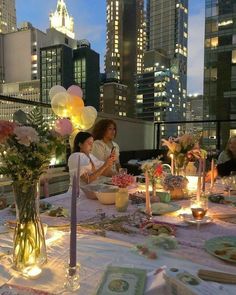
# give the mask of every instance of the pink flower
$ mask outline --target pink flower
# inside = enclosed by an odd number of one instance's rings
[[[66,136],[71,134],[73,130],[73,128],[72,124],[70,120],[65,118],[61,118],[63,119],[59,119],[55,122],[55,126],[54,128],[57,133],[58,133],[62,136]]]
[[[112,177],[112,184],[113,184],[121,188],[125,188],[134,183],[134,177],[132,175],[128,174],[119,174]]]
[[[0,143],[3,143],[9,136],[13,134],[14,129],[16,126],[16,124],[15,123],[3,120],[0,120]]]
[[[14,133],[16,136],[16,140],[17,138],[18,143],[26,146],[30,146],[31,143],[35,143],[39,142],[39,137],[37,132],[34,128],[25,126],[20,126],[15,128]]]
[[[163,172],[163,168],[161,164],[159,164],[158,166],[157,164],[154,174],[154,176],[159,177],[161,176]]]

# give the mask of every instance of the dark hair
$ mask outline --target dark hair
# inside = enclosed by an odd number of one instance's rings
[[[113,120],[109,119],[103,119],[99,121],[95,124],[93,131],[93,136],[94,140],[99,140],[103,139],[106,132],[109,126],[112,125],[114,126],[116,131],[115,132],[115,137],[117,133],[117,126],[115,122]]]
[[[78,152],[80,152],[80,148],[79,144],[82,144],[89,138],[93,136],[89,133],[87,132],[79,132],[75,137],[74,141],[73,152],[73,153]]]

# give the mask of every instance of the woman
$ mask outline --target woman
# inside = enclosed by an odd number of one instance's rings
[[[108,158],[104,161],[101,161],[91,154],[93,143],[93,138],[91,134],[87,132],[79,132],[76,136],[74,142],[73,152],[68,159],[68,163],[70,175],[70,184],[72,184],[72,180],[75,173],[77,173],[78,165],[78,159],[80,155],[80,178],[82,184],[87,184],[92,182],[96,180],[101,176],[112,176],[111,168],[115,160],[115,153],[110,154]]]
[[[223,177],[224,176],[229,176],[232,171],[236,171],[236,135],[235,135],[231,137],[230,137],[225,150],[220,153],[218,160],[217,169],[219,176]]]
[[[119,147],[117,143],[113,141],[116,136],[117,132],[117,128],[116,124],[113,120],[107,119],[102,119],[95,124],[93,131],[94,143],[92,151],[92,154],[100,160],[104,161],[109,157],[112,152],[115,152],[116,158],[115,165],[113,165],[112,169],[114,173],[118,171],[119,171],[120,166],[119,159]]]

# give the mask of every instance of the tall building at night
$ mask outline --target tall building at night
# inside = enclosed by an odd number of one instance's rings
[[[220,0],[216,1],[210,0],[206,0],[205,38],[205,55],[204,88],[204,118],[206,119],[221,120],[236,119],[236,28],[235,24],[236,16],[236,0]],[[229,136],[236,128],[236,123],[224,123],[220,135],[222,147],[224,146]],[[215,137],[215,128],[209,136]]]
[[[79,44],[77,49],[73,50],[73,79],[74,83],[78,84],[83,90],[83,98],[86,104],[94,107],[99,111],[100,89],[100,79],[99,62],[99,58],[100,58],[98,53],[91,49],[90,44],[87,40],[79,40]]]
[[[69,14],[65,3],[64,0],[58,0],[57,5],[55,12],[50,14],[50,28],[54,28],[59,31],[71,38],[74,39],[75,35],[74,30],[74,19]]]
[[[128,86],[127,91],[127,116],[134,116],[135,88],[135,78],[136,74],[141,73],[143,69],[143,54],[145,43],[145,33],[144,10],[144,0],[122,0],[118,1],[112,0],[107,0],[106,8],[107,18],[106,24],[107,26],[105,66],[105,71],[108,79],[113,78],[122,84]]]
[[[0,33],[4,33],[3,34],[11,32],[17,30],[16,17],[15,0],[0,0]]]
[[[156,50],[160,49],[165,51],[167,56],[171,61],[170,67],[173,74],[178,75],[180,84],[180,91],[182,99],[186,101],[187,77],[187,52],[188,30],[188,0],[147,0],[147,50]]]

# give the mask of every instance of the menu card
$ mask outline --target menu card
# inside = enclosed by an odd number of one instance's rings
[[[146,279],[146,270],[140,269],[130,268],[118,267],[108,266],[106,270],[100,285],[96,294],[99,295],[142,295],[144,294]]]

